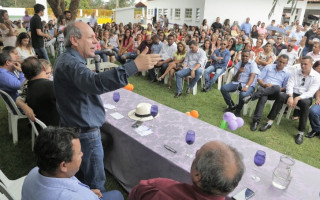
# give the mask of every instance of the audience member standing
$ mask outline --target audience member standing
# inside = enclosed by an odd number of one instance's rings
[[[43,5],[39,4],[35,4],[34,6],[34,10],[35,14],[34,15],[31,19],[30,21],[31,37],[32,41],[32,45],[35,51],[38,56],[38,58],[43,58],[49,61],[49,58],[45,47],[44,46],[44,38],[46,38],[50,39],[52,37],[48,34],[45,34],[43,31],[43,25],[40,17],[44,15],[44,12],[45,8]]]
[[[89,20],[90,26],[92,27],[96,26],[94,25],[97,24],[97,18],[95,17],[95,13],[94,11],[91,15],[91,16]]]
[[[244,30],[246,35],[249,37],[249,36],[251,32],[252,26],[249,22],[250,22],[250,18],[248,18],[250,17],[246,18],[246,22],[245,22],[241,25],[240,30]]]
[[[219,31],[222,27],[222,24],[220,22],[220,17],[218,17],[216,18],[216,22],[214,22],[211,26],[211,27],[213,30],[213,32],[216,32],[217,28]]]
[[[22,21],[24,22],[26,30],[29,31],[30,27],[30,25],[31,15],[30,17],[27,10],[25,10],[25,16],[23,16]]]

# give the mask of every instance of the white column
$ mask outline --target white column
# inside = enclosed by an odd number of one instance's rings
[[[48,21],[48,15],[47,4],[47,0],[36,0],[36,4],[41,4],[45,7],[44,14],[41,18],[41,19],[46,21],[47,23]]]

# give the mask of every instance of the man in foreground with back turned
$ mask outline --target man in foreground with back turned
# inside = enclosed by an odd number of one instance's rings
[[[182,183],[166,178],[158,178],[140,181],[139,185],[135,186],[132,190],[129,196],[129,200],[163,200],[161,199],[170,200],[224,200],[226,196],[236,188],[241,179],[244,172],[244,166],[241,155],[235,148],[218,141],[212,141],[205,144],[197,151],[196,156],[192,163],[191,170],[191,177],[193,185]]]
[[[155,54],[147,54],[148,48],[145,49],[135,60],[115,69],[96,74],[86,67],[86,58],[93,58],[97,41],[95,34],[90,26],[82,22],[70,22],[65,29],[65,40],[66,52],[59,56],[55,63],[54,80],[54,86],[56,97],[57,107],[60,117],[60,122],[61,126],[70,127],[76,127],[79,135],[83,153],[83,160],[79,171],[76,175],[82,182],[86,184],[101,197],[101,192],[105,191],[104,185],[106,180],[105,175],[103,159],[104,154],[101,141],[100,128],[105,121],[105,111],[99,95],[108,92],[124,87],[128,82],[128,77],[135,74],[139,71],[145,71],[152,68],[160,60],[160,56]]]

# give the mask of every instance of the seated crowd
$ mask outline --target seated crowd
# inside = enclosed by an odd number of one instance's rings
[[[63,16],[59,16],[56,25],[51,19],[48,23],[40,21],[44,11],[43,5],[35,4],[35,16],[26,22],[10,22],[7,10],[0,10],[0,31],[4,48],[0,55],[0,89],[8,93],[22,111],[33,121],[36,117],[48,125],[55,126],[78,127],[79,129],[49,127],[42,132],[37,139],[35,146],[37,165],[26,178],[22,193],[23,199],[51,199],[54,194],[62,194],[61,199],[124,199],[118,191],[105,192],[104,185],[105,175],[103,170],[100,182],[89,182],[102,171],[89,173],[90,179],[79,180],[74,176],[78,171],[84,173],[93,169],[88,162],[91,155],[87,156],[89,149],[81,134],[94,131],[102,125],[103,121],[94,121],[95,117],[102,115],[99,94],[117,89],[125,85],[128,77],[140,72],[148,72],[151,83],[162,82],[168,77],[168,89],[172,89],[172,81],[175,76],[177,90],[174,97],[179,98],[183,93],[183,82],[185,78],[191,80],[185,91],[188,95],[202,77],[204,81],[202,92],[210,92],[220,76],[224,76],[225,83],[221,88],[221,95],[228,107],[224,111],[235,112],[235,116],[240,116],[243,106],[250,101],[258,100],[250,128],[253,131],[257,130],[267,100],[275,100],[268,116],[268,121],[258,129],[264,132],[272,127],[273,122],[284,105],[294,109],[294,118],[299,120],[298,133],[294,139],[297,144],[303,143],[303,137],[309,116],[312,131],[305,136],[311,138],[320,134],[320,29],[316,23],[309,29],[303,30],[298,20],[290,26],[286,23],[277,26],[284,29],[285,34],[267,30],[271,26],[276,26],[274,21],[266,28],[264,22],[251,26],[249,17],[240,27],[236,22],[231,26],[228,19],[221,25],[219,16],[210,28],[205,19],[200,27],[185,24],[181,27],[175,23],[171,29],[163,23],[148,24],[146,30],[140,23],[118,24],[112,22],[101,26],[96,23],[88,25],[81,22],[72,23],[70,11],[66,11]],[[240,154],[234,148],[219,142],[209,142],[202,146],[196,155],[191,167],[191,177],[194,185],[183,184],[173,180],[161,178],[141,181],[130,193],[129,199],[224,199],[238,184],[243,174],[244,168]],[[104,63],[117,61],[123,65],[111,72],[96,73],[86,69],[86,59],[98,55]],[[69,106],[66,102],[71,102],[72,96],[77,94],[80,100],[87,98],[92,102],[83,107],[74,104]],[[84,118],[91,116],[87,113],[80,113],[80,117],[73,120],[68,119],[72,114],[85,109],[98,112],[90,120]],[[49,60],[46,46],[53,57],[57,57],[54,67],[55,76],[53,81],[53,68]],[[237,106],[232,100],[231,93],[238,91],[239,99]],[[83,163],[80,169],[82,150],[84,154]],[[98,163],[104,154],[100,152]],[[80,79],[83,74],[88,80]],[[85,41],[85,37],[91,38],[89,42]],[[317,101],[312,106],[313,98]]]

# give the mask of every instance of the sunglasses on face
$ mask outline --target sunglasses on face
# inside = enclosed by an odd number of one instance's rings
[[[304,86],[305,84],[305,78],[302,78],[302,81],[301,86]]]

